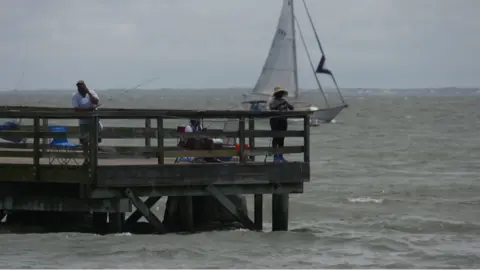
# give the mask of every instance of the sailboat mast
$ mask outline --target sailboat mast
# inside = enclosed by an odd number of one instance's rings
[[[295,18],[294,5],[293,0],[287,0],[289,5],[291,6],[291,23],[293,39],[293,47],[292,45],[293,53],[294,73],[294,80],[295,94],[295,98],[298,98],[299,94],[298,73],[297,53],[296,44],[295,20]]]

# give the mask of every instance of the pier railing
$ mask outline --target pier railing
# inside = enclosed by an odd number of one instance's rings
[[[122,159],[157,158],[156,164],[168,164],[170,159],[181,157],[224,157],[233,156],[238,158],[232,162],[241,166],[251,162],[257,156],[266,156],[276,153],[290,154],[295,153],[303,153],[302,163],[310,163],[309,144],[309,122],[310,112],[266,112],[232,111],[149,110],[137,109],[102,109],[95,112],[74,112],[71,108],[5,107],[0,109],[0,118],[23,119],[18,129],[12,130],[0,130],[0,164],[4,164],[0,168],[1,182],[52,182],[82,183],[94,188],[97,183],[97,169],[110,164],[101,160]],[[83,157],[80,146],[63,146],[50,143],[52,139],[70,139],[77,144],[80,132],[77,124],[66,125],[66,132],[52,131],[48,122],[52,121],[71,120],[77,121],[78,118],[89,118],[91,123],[89,131],[89,164],[82,166]],[[182,137],[213,138],[234,137],[238,147],[204,150],[186,150],[174,145],[168,146],[164,142]],[[214,119],[226,119],[238,123],[237,130],[208,129],[202,132],[190,133],[179,132],[176,128],[163,127],[166,121],[173,121],[183,126],[192,118],[198,118],[207,121]],[[304,118],[301,130],[277,131],[255,129],[255,122],[279,116],[290,118]],[[255,138],[271,138],[274,137],[294,137],[303,138],[301,145],[291,145],[287,140],[287,146],[277,150],[270,146],[259,146],[256,142]],[[144,127],[116,127],[105,124],[100,133],[96,124],[97,120],[105,121],[111,119],[123,121],[135,120],[144,122]],[[128,140],[141,138],[145,140],[144,146],[128,146]],[[99,136],[103,140],[122,140],[122,144],[106,145],[99,143]],[[80,163],[63,162],[59,163],[52,162],[52,157],[68,160],[80,159]],[[14,143],[7,139],[27,138],[26,142]],[[67,174],[66,170],[74,170],[77,174]],[[51,177],[62,173],[69,177]],[[58,167],[65,168],[61,171]]]

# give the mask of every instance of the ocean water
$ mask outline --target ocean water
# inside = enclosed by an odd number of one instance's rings
[[[271,232],[271,212],[270,195],[264,199],[264,232],[254,232],[243,230],[201,233],[190,235],[138,235],[122,234],[102,236],[91,234],[66,233],[52,234],[0,234],[0,260],[5,268],[49,267],[56,268],[336,268],[480,268],[480,96],[477,90],[467,92],[455,91],[437,93],[427,89],[422,92],[350,91],[345,95],[350,107],[342,112],[334,123],[312,128],[311,145],[311,182],[305,184],[304,193],[292,195],[290,201],[290,232]],[[238,99],[238,91],[198,91],[175,91],[99,91],[104,106],[113,107],[170,108],[230,108]],[[53,91],[31,92],[0,92],[0,105],[23,105],[70,106],[71,91]],[[161,200],[155,211],[163,213],[165,199]]]

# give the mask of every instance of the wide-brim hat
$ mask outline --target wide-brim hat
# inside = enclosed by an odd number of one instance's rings
[[[288,95],[288,91],[282,87],[280,86],[276,86],[274,89],[272,96],[273,94],[273,96],[279,93],[285,93],[283,94]]]

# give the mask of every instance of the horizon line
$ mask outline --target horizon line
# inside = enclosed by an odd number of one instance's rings
[[[130,88],[92,88],[98,91],[122,91],[129,90],[152,91],[184,91],[213,90],[220,90],[224,91],[231,90],[251,90],[253,87],[216,87],[212,88],[136,88],[138,89]],[[444,89],[467,90],[480,89],[480,87],[468,86],[446,86],[442,87],[411,87],[405,88],[383,87],[344,87],[340,88],[341,92],[343,90],[440,90]],[[24,89],[0,89],[0,92],[19,91],[65,91],[76,90],[73,86],[72,88],[46,88]],[[301,91],[316,91],[319,89],[311,88],[300,88]],[[324,87],[323,90],[335,90],[335,88],[331,87]]]

